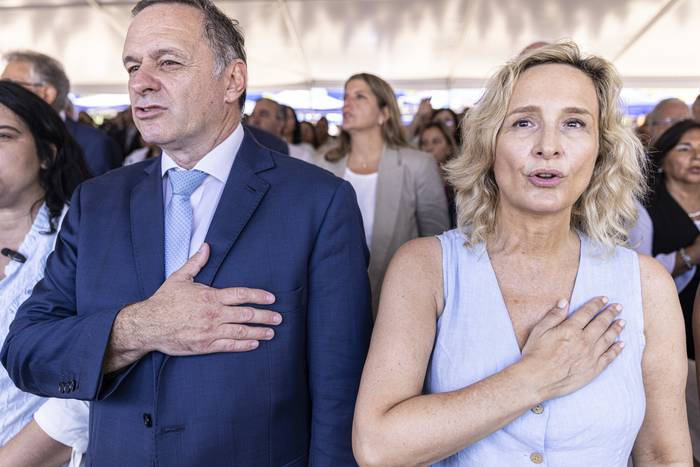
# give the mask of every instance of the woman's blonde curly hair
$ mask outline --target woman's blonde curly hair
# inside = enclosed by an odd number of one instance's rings
[[[462,124],[463,145],[459,155],[445,165],[448,180],[456,189],[457,227],[466,235],[468,247],[483,242],[494,229],[499,193],[493,170],[497,136],[505,118],[509,101],[518,78],[526,69],[543,64],[564,64],[572,66],[586,74],[593,81],[599,105],[599,150],[591,180],[587,188],[573,206],[571,226],[603,246],[627,245],[627,230],[635,223],[637,215],[636,202],[646,193],[646,158],[642,144],[629,128],[625,127],[620,99],[621,81],[613,65],[598,56],[583,56],[575,43],[567,41],[548,45],[518,57],[506,64],[488,81],[485,93],[476,105],[469,111]]]

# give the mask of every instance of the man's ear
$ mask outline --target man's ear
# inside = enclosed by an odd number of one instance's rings
[[[227,86],[225,96],[225,102],[230,103],[236,103],[247,87],[247,64],[240,59],[234,59],[232,63],[227,66],[224,72],[225,76],[227,79]]]

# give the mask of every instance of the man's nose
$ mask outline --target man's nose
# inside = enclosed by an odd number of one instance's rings
[[[141,95],[160,90],[160,81],[146,68],[142,65],[139,69],[135,70],[131,75],[129,81],[129,85],[136,93]]]

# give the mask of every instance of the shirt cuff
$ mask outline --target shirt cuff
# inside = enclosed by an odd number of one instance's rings
[[[70,399],[50,399],[45,403],[34,414],[35,421],[46,434],[55,440],[65,445],[72,447],[76,451],[83,453],[87,451],[89,434],[89,406],[88,402]]]

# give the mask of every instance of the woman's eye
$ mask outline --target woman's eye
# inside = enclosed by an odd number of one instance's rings
[[[585,127],[585,123],[582,120],[578,119],[570,119],[565,122],[565,126],[569,127],[570,128],[581,128]]]
[[[520,128],[526,128],[531,126],[532,124],[531,120],[525,119],[518,119],[513,123],[513,127]]]
[[[675,149],[675,151],[680,152],[688,152],[690,148],[689,146],[677,146]]]

